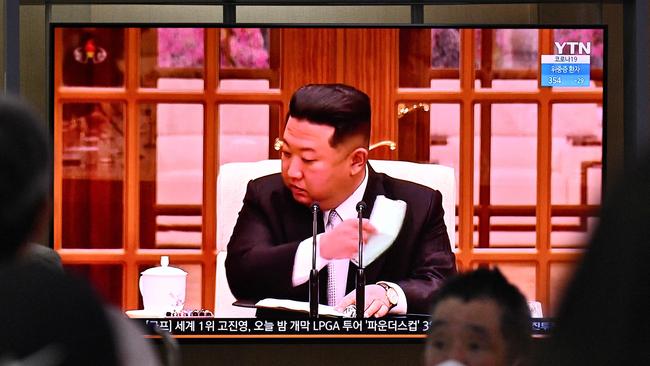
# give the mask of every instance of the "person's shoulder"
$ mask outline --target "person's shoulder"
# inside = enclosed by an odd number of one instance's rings
[[[78,277],[69,274],[60,269],[50,265],[44,265],[37,261],[25,260],[8,263],[0,267],[0,292],[4,294],[13,291],[31,295],[26,298],[34,300],[38,297],[52,301],[71,301],[76,296],[86,296],[93,301],[100,301],[92,287],[84,280]]]
[[[117,365],[117,359],[111,328],[99,296],[86,281],[50,267],[37,263],[17,261],[0,266],[0,291],[3,295],[3,310],[0,314],[0,321],[3,325],[4,332],[0,335],[0,354],[8,352],[19,358],[23,358],[47,347],[51,346],[64,357],[62,364],[78,365],[82,364],[105,365]]]
[[[53,269],[58,270],[63,270],[61,259],[59,255],[56,251],[51,248],[35,243],[28,243],[26,246],[25,252],[22,260],[28,261],[34,263],[38,263]]]
[[[286,193],[286,186],[285,186],[280,173],[275,173],[253,179],[248,182],[247,194],[260,199],[269,199],[277,195]]]
[[[264,176],[254,179],[249,182],[249,187],[259,192],[271,192],[281,190],[285,187],[280,173],[276,173]]]

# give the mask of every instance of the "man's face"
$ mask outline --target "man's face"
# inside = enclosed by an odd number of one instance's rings
[[[362,164],[354,159],[355,146],[357,142],[355,138],[349,139],[340,143],[335,147],[330,146],[329,142],[335,130],[332,126],[311,123],[307,120],[290,117],[287,122],[283,136],[283,145],[281,150],[282,162],[282,175],[284,183],[291,191],[294,199],[305,206],[318,201],[323,210],[335,208],[356,189],[354,176],[358,173],[360,168],[365,168],[365,160]]]
[[[436,365],[447,360],[455,360],[467,366],[496,366],[507,365],[507,346],[500,329],[501,312],[496,302],[489,299],[478,299],[465,302],[454,296],[441,301],[436,307],[432,317],[432,325],[425,352],[425,365]]]

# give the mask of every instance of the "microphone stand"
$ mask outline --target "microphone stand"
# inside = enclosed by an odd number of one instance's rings
[[[359,246],[358,251],[359,258],[356,276],[356,319],[364,319],[365,301],[365,282],[366,284],[363,262],[363,247],[362,224],[362,214],[367,205],[361,200],[356,207],[358,214],[358,230],[359,228],[358,243]]]
[[[317,228],[318,212],[320,209],[319,203],[312,203],[311,208],[313,217],[312,228],[313,237],[312,258],[312,269],[310,270],[309,283],[309,305],[310,309],[309,313],[310,319],[318,319],[319,291],[319,272],[316,267],[317,233]]]

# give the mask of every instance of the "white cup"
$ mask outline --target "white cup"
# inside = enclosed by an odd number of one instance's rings
[[[527,301],[531,315],[532,318],[541,318],[543,317],[543,313],[542,309],[541,302],[537,301]]]
[[[173,311],[179,311],[183,309],[185,301],[186,279],[187,273],[178,268],[168,266],[169,260],[168,256],[161,256],[161,266],[150,268],[144,271],[140,277],[139,286],[143,299],[144,309],[146,312],[158,315],[164,315],[168,312]]]

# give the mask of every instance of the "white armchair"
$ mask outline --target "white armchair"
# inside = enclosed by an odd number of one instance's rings
[[[217,257],[215,303],[215,316],[224,318],[233,317],[254,317],[255,309],[236,307],[232,305],[235,299],[231,292],[226,279],[225,266],[225,259],[227,255],[227,246],[241,208],[247,185],[250,180],[270,174],[280,172],[281,166],[279,160],[265,160],[257,162],[233,163],[224,164],[220,168],[217,184]],[[444,219],[450,239],[452,250],[455,250],[455,210],[456,194],[455,177],[453,168],[434,164],[420,164],[400,161],[372,160],[369,162],[375,171],[385,173],[396,178],[412,181],[435,189],[441,192],[443,199]]]

